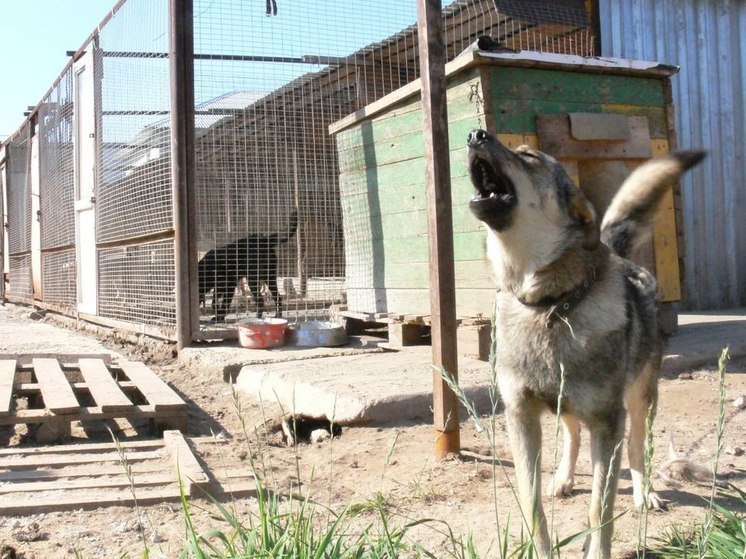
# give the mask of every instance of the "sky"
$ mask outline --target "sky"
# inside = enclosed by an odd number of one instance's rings
[[[115,4],[114,0],[0,0],[0,39],[4,52],[0,81],[0,141],[15,132],[22,124],[25,118],[23,114],[29,106],[36,105],[46,93],[69,60],[65,52],[77,50]]]
[[[235,37],[235,44],[226,43],[238,53],[244,48],[254,51],[257,45],[270,49],[274,55],[295,56],[299,54],[345,55],[370,42],[382,39],[416,21],[416,4],[409,5],[401,0],[359,0],[283,0],[279,3],[280,17],[264,18],[265,0],[222,0],[232,7],[231,20],[210,20],[217,11],[214,0],[195,0],[195,14],[214,33],[218,29],[224,37]],[[116,4],[114,0],[0,0],[0,41],[5,51],[0,78],[0,142],[17,131],[25,120],[24,112],[41,101],[69,61],[66,52],[77,50]],[[244,87],[269,91],[310,69],[303,67],[272,67],[264,65]],[[196,84],[199,103],[225,92],[216,79],[214,83]],[[249,35],[241,23],[249,9],[254,27]],[[222,65],[218,79],[231,74],[230,65]],[[211,52],[215,47],[207,42],[196,47]],[[346,34],[336,27],[345,21]],[[244,65],[242,73],[250,67]]]

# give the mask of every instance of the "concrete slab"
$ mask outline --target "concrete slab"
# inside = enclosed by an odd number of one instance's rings
[[[246,366],[272,364],[310,360],[331,357],[340,357],[372,353],[381,353],[387,350],[383,339],[370,336],[350,337],[347,344],[337,347],[300,347],[289,345],[268,349],[245,349],[236,341],[228,341],[217,344],[202,343],[180,350],[178,358],[180,363],[208,375],[222,376],[226,381],[235,380],[242,368]]]
[[[430,346],[414,346],[395,352],[362,355],[352,350],[350,354],[302,361],[256,362],[242,367],[236,381],[238,388],[262,400],[280,403],[286,412],[305,416],[333,418],[338,424],[371,423],[432,418],[432,379]],[[715,312],[680,313],[678,331],[668,342],[663,361],[663,375],[670,377],[698,367],[715,367],[723,347],[729,344],[731,357],[746,356],[746,308]],[[459,386],[474,403],[479,413],[491,411],[491,373],[488,363],[464,356],[459,356]]]
[[[677,331],[668,341],[664,353],[662,372],[663,376],[673,376],[683,371],[701,367],[716,367],[723,348],[728,346],[731,358],[746,356],[746,308],[735,309],[705,312],[684,312],[679,314]]]
[[[402,419],[423,419],[432,417],[433,371],[431,365],[431,348],[427,346],[412,346],[398,352],[358,354],[294,362],[254,364],[243,367],[237,378],[237,387],[264,401],[278,402],[286,412],[317,418],[325,417],[339,424],[380,423]],[[469,399],[474,400],[480,413],[491,410],[488,389],[490,382],[490,368],[488,363],[462,356],[459,360],[459,385]]]

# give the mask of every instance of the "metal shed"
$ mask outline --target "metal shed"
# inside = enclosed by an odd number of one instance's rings
[[[746,1],[698,0],[599,0],[599,11],[602,55],[648,59],[681,66],[680,75],[672,82],[678,145],[683,148],[700,147],[710,151],[710,157],[681,180],[684,268],[684,301],[687,307],[697,309],[722,308],[746,305],[746,221],[742,217],[746,211],[746,160],[743,147],[746,141],[746,40]]]

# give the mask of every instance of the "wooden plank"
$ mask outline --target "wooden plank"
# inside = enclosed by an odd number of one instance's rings
[[[39,392],[40,390],[38,383],[30,383],[22,382],[16,385],[17,392],[21,394]],[[117,383],[120,389],[126,393],[128,391],[132,391],[136,389],[136,385],[130,381],[118,381]],[[90,390],[87,382],[71,382],[70,384],[74,391]]]
[[[12,470],[39,468],[44,468],[52,466],[60,467],[64,466],[88,464],[92,461],[92,457],[85,454],[76,453],[71,455],[58,455],[38,456],[26,458],[21,454],[14,458],[8,458],[0,460],[0,468]],[[148,460],[162,457],[162,452],[156,450],[154,451],[143,451],[131,453],[125,453],[126,460],[130,462]],[[110,453],[97,454],[95,458],[96,462],[120,462],[121,458],[118,452],[108,452]]]
[[[16,365],[16,359],[4,359],[0,361],[0,416],[5,416],[9,415],[13,404],[13,393]]]
[[[41,389],[41,395],[45,405],[46,409],[55,414],[64,414],[74,412],[80,408],[80,404],[75,395],[57,360],[50,358],[34,358],[33,362],[36,377]]]
[[[206,489],[210,482],[209,477],[200,464],[180,431],[170,430],[163,433],[165,445],[170,451],[172,457],[174,470],[179,475],[180,481],[184,488],[185,493],[194,497],[198,488]]]
[[[536,116],[536,124],[541,146],[541,150],[557,158],[580,159],[611,159],[615,160],[636,159],[647,159],[652,156],[650,132],[646,117],[633,116],[627,117],[629,125],[630,139],[622,141],[582,141],[575,138],[571,134],[569,117],[565,114],[541,114]]]
[[[114,442],[104,442],[102,443],[71,444],[54,446],[20,448],[16,447],[4,448],[0,449],[0,459],[4,456],[17,456],[21,454],[27,456],[45,454],[71,454],[85,452],[90,453],[115,451],[117,446]],[[120,448],[129,449],[150,449],[163,447],[163,441],[159,439],[151,440],[119,441]]]
[[[80,359],[79,364],[80,370],[87,384],[88,389],[96,403],[102,412],[127,410],[133,407],[133,404],[121,389],[104,362],[96,359]]]
[[[508,99],[534,101],[541,103],[554,103],[570,102],[582,104],[613,104],[655,106],[664,106],[662,80],[652,77],[623,76],[591,72],[582,73],[557,69],[553,70],[536,68],[529,69],[513,67],[494,67],[490,73],[489,87],[495,100]],[[532,114],[539,114],[545,111],[540,110]]]
[[[142,394],[155,409],[157,411],[171,409],[186,409],[186,404],[180,396],[151,370],[145,364],[138,362],[123,361],[120,365],[126,376],[135,383]]]
[[[16,502],[5,505],[0,504],[0,515],[13,516],[36,514],[43,512],[64,511],[83,509],[90,509],[109,506],[132,506],[135,502],[132,494],[128,491],[123,491],[119,494],[98,494],[91,492],[86,492],[82,495],[78,492],[60,498],[27,500],[22,503]],[[137,504],[142,506],[158,504],[168,501],[175,501],[181,499],[179,490],[174,483],[174,487],[159,489],[144,488],[137,492]]]
[[[39,353],[28,354],[20,353],[0,353],[0,359],[16,359],[19,368],[32,368],[34,358],[51,358],[56,359],[63,367],[71,367],[75,365],[80,358],[88,358],[101,359],[108,364],[113,360],[111,354],[101,353],[82,354],[78,353],[46,353],[43,352]]]
[[[103,477],[102,476],[90,477],[86,479],[40,480],[24,482],[16,482],[0,485],[0,495],[4,495],[16,493],[29,493],[45,491],[72,491],[79,490],[94,491],[103,489],[122,488],[129,488],[131,484],[123,468],[121,468],[119,475]],[[145,487],[155,485],[165,485],[176,482],[174,474],[151,473],[143,476],[133,476],[136,492]]]
[[[90,421],[108,419],[126,419],[130,420],[143,419],[182,419],[186,417],[186,408],[174,407],[162,407],[158,410],[152,405],[134,405],[131,411],[117,411],[103,412],[97,407],[85,407],[79,408],[78,412],[62,415],[54,415],[45,409],[31,410],[15,410],[10,416],[0,417],[0,425],[40,423],[64,419],[68,421]]]
[[[114,476],[122,473],[122,464],[112,465],[105,465],[93,463],[89,465],[74,466],[69,468],[38,469],[28,470],[23,469],[0,472],[0,483],[8,483],[37,480],[70,479],[81,477],[106,476]],[[153,460],[130,463],[129,466],[132,472],[139,475],[147,475],[162,472],[162,464]]]

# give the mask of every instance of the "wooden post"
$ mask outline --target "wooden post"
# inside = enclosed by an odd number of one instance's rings
[[[190,345],[199,326],[197,291],[196,213],[194,153],[194,137],[193,0],[169,0],[169,54],[171,121],[171,160],[174,236],[175,266],[176,331],[178,350]]]
[[[423,130],[425,145],[426,176],[428,207],[430,277],[434,425],[437,436],[435,450],[436,458],[440,459],[451,453],[460,452],[460,438],[457,398],[442,377],[444,371],[457,381],[458,365],[457,361],[455,283],[447,112],[446,102],[445,49],[440,0],[418,0],[418,23],[420,66],[422,89]]]

